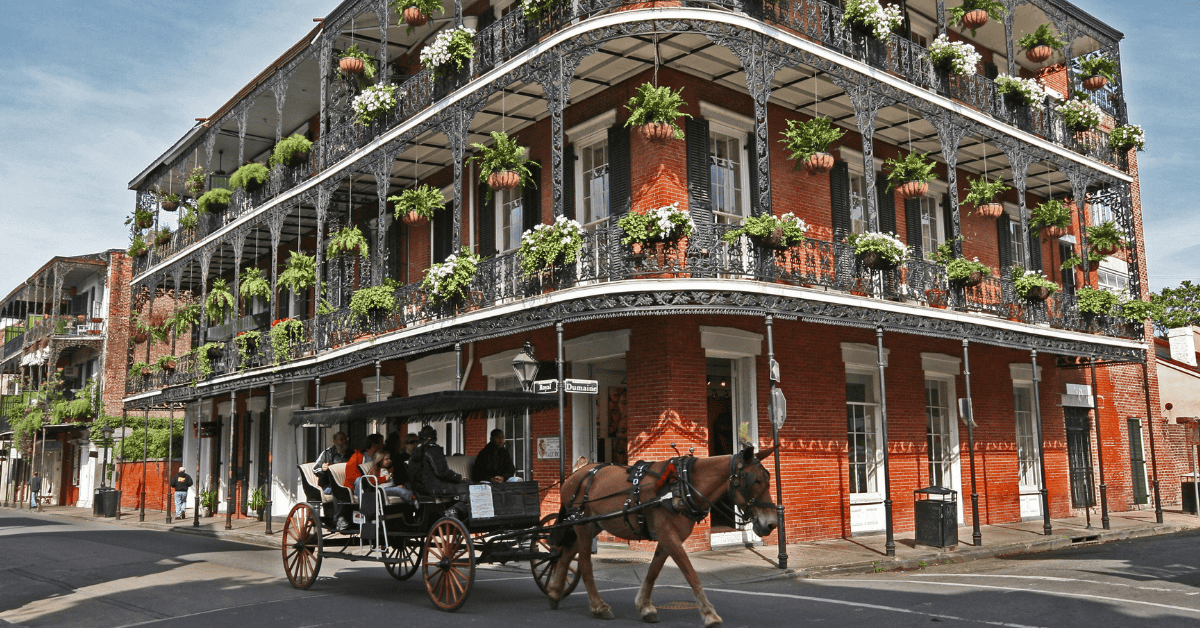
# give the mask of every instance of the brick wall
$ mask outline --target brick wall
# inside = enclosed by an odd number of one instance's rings
[[[173,508],[173,491],[164,483],[172,472],[170,463],[160,459],[147,461],[145,465],[145,505],[148,510],[164,510],[164,508]],[[142,502],[143,472],[143,462],[130,462],[114,463],[118,476],[115,487],[121,492],[121,509],[140,509]],[[176,466],[180,463],[174,460]]]

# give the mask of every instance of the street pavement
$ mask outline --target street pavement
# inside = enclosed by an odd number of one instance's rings
[[[152,522],[137,524],[137,516],[119,522],[0,508],[0,625],[90,627],[133,626],[224,626],[236,623],[288,627],[417,623],[510,626],[561,626],[565,622],[591,621],[582,584],[555,612],[550,610],[525,566],[481,566],[466,605],[452,616],[434,609],[419,578],[397,583],[378,564],[325,560],[320,578],[309,591],[295,591],[283,577],[280,549],[243,542],[256,537],[247,521],[237,536],[166,533],[185,529]],[[955,625],[1077,627],[1200,626],[1200,531],[1182,531],[1196,519],[1171,514],[1179,521],[1160,527],[1149,526],[1155,534],[1134,534],[1146,527],[1118,529],[1115,515],[1109,543],[1089,534],[1072,544],[1069,521],[1054,521],[1056,530],[1068,533],[1040,543],[1060,542],[1061,550],[1027,553],[1046,548],[1037,544],[1000,551],[1000,531],[985,526],[985,548],[961,545],[955,553],[910,546],[901,538],[898,553],[921,552],[898,560],[884,558],[870,541],[863,543],[875,561],[848,554],[822,567],[811,556],[828,558],[835,551],[824,544],[791,544],[788,549],[795,571],[782,572],[771,563],[778,549],[773,547],[692,553],[710,599],[728,626],[856,625],[925,626],[935,622]],[[640,623],[633,601],[647,555],[604,545],[596,559],[598,586],[617,617],[613,624]],[[663,625],[699,626],[693,595],[669,560],[654,597]],[[984,550],[990,539],[1001,557],[971,556]],[[223,521],[208,520],[213,528],[223,528]]]

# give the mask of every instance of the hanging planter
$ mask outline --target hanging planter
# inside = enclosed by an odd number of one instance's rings
[[[887,271],[895,268],[909,258],[909,248],[898,240],[894,234],[878,232],[869,232],[861,234],[852,234],[847,240],[850,245],[854,247],[855,254],[861,265],[870,269]]]
[[[163,210],[169,212],[175,211],[179,205],[179,195],[174,193],[162,195],[160,205]]]
[[[1026,106],[1043,103],[1048,95],[1044,87],[1035,79],[1016,78],[1006,74],[1000,74],[995,80],[997,92],[1003,97],[1008,108],[1012,109],[1019,106]]]
[[[1023,298],[1029,301],[1036,302],[1043,302],[1058,290],[1058,285],[1047,279],[1040,271],[1027,271],[1019,267],[1013,267],[1011,277],[1016,293]]]
[[[421,289],[425,292],[430,302],[436,305],[459,299],[465,299],[482,258],[464,247],[459,252],[449,255],[444,262],[431,264],[421,285]]]
[[[248,193],[252,193],[260,189],[268,180],[270,176],[269,171],[265,165],[253,162],[240,166],[231,176],[229,180],[230,185],[235,189],[242,188]]]
[[[647,141],[655,143],[660,143],[675,138],[675,129],[669,124],[657,122],[650,123],[637,126],[637,130],[640,136]]]
[[[1101,53],[1100,55],[1079,61],[1079,73],[1085,77],[1082,82],[1083,88],[1090,91],[1095,91],[1103,88],[1111,81],[1115,80],[1117,69],[1117,64]]]
[[[1070,210],[1060,201],[1056,199],[1048,199],[1031,210],[1031,225],[1042,234],[1052,239],[1062,237],[1066,232],[1066,228],[1070,226],[1071,220]]]
[[[339,69],[344,73],[356,75],[363,73],[365,66],[364,62],[360,59],[352,57],[342,57],[339,61]]]
[[[807,173],[813,175],[830,173],[835,163],[834,157],[829,153],[819,152],[811,155],[802,161],[802,169]]]
[[[884,165],[889,168],[888,179],[888,191],[895,190],[901,199],[918,198],[928,193],[929,187],[928,182],[937,177],[933,171],[935,164],[928,159],[928,153],[910,153],[902,157],[897,157],[886,161]]]
[[[339,60],[339,68],[343,73],[357,76],[362,74],[366,80],[374,81],[376,73],[375,65],[371,57],[364,52],[360,50],[357,44],[353,44],[344,52]]]
[[[1055,239],[1063,237],[1066,233],[1066,229],[1055,226],[1048,226],[1041,229],[1041,233],[1051,239]]]
[[[828,118],[815,118],[805,121],[788,120],[788,129],[781,131],[781,141],[791,152],[789,159],[795,160],[798,168],[810,174],[821,174],[830,172],[834,164],[834,157],[827,152],[830,146],[845,134],[841,129],[833,127]]]
[[[680,111],[680,107],[688,106],[681,96],[683,87],[676,91],[667,86],[656,87],[647,83],[638,86],[636,94],[630,98],[625,107],[631,112],[624,126],[636,126],[639,135],[649,142],[660,143],[672,139],[684,139],[684,133],[677,123],[679,117],[692,117]]]
[[[447,202],[441,191],[427,184],[423,184],[417,187],[403,191],[400,195],[389,197],[388,201],[394,204],[395,216],[408,226],[418,226],[432,219],[436,211],[442,209]]]
[[[272,166],[281,164],[288,167],[296,167],[308,162],[313,143],[301,134],[295,134],[280,141],[275,147],[268,164]]]
[[[489,174],[486,182],[494,190],[510,190],[516,188],[520,182],[520,177],[515,171],[502,171]]]
[[[1041,63],[1049,59],[1053,52],[1062,48],[1066,42],[1053,31],[1048,24],[1043,23],[1033,32],[1025,35],[1018,42],[1019,46],[1025,50],[1027,59],[1034,63]]]
[[[421,10],[414,6],[409,6],[403,10],[402,17],[404,23],[411,27],[419,27],[425,25],[429,20]]]
[[[1027,59],[1034,63],[1041,63],[1049,59],[1053,52],[1053,48],[1046,45],[1040,45],[1026,51]]]
[[[1002,21],[1007,11],[1003,3],[996,0],[964,0],[960,6],[949,9],[948,14],[948,20],[953,23],[958,23],[964,28],[970,30],[972,37],[976,36],[976,31],[988,23],[990,19],[994,18],[998,21]]]
[[[805,235],[809,225],[790,212],[778,217],[773,215],[749,216],[743,222],[742,227],[728,232],[721,239],[732,246],[740,236],[744,234],[759,248],[775,251],[783,251],[800,244],[805,240]]]
[[[989,20],[989,16],[987,11],[982,9],[977,9],[965,13],[962,19],[962,23],[963,27],[972,30],[973,32],[987,24]]]
[[[688,211],[679,209],[678,202],[651,210],[646,212],[636,211],[627,212],[619,219],[618,224],[626,235],[622,240],[622,244],[638,243],[644,245],[651,243],[663,242],[673,246],[683,237],[688,237],[694,232],[695,224]]]
[[[898,196],[903,200],[914,198],[919,198],[924,196],[928,193],[929,187],[928,183],[917,181],[908,181],[897,186],[895,190]]]
[[[1099,75],[1095,75],[1087,77],[1083,80],[1082,85],[1084,88],[1090,91],[1096,91],[1106,86],[1108,81],[1106,77]]]
[[[1113,221],[1106,221],[1086,228],[1087,244],[1098,254],[1107,257],[1124,248],[1125,242],[1119,229]]]
[[[200,196],[197,202],[198,210],[200,214],[210,213],[219,213],[225,210],[230,202],[231,196],[231,191],[223,188],[214,188]]]
[[[493,142],[491,147],[476,143],[471,146],[481,152],[467,161],[479,161],[480,182],[486,182],[492,190],[504,190],[511,189],[528,182],[531,175],[528,164],[539,165],[526,157],[527,148],[518,145],[516,141],[503,132],[491,132]]]
[[[1062,115],[1064,123],[1072,132],[1079,133],[1088,131],[1096,127],[1101,121],[1102,112],[1097,105],[1089,100],[1075,99],[1058,106],[1054,110]]]
[[[474,42],[475,30],[464,25],[439,32],[435,37],[434,41],[423,48],[419,54],[421,65],[432,72],[436,78],[444,77],[462,73],[469,68],[476,51]]]
[[[994,201],[995,197],[1011,188],[1003,184],[1003,179],[998,177],[995,181],[989,181],[986,176],[970,180],[968,193],[964,199],[964,203],[975,205],[974,213],[978,213],[985,218],[992,219],[998,218],[1004,213],[1003,206],[999,203]]]
[[[425,25],[436,11],[441,14],[446,13],[440,0],[394,0],[391,4],[392,10],[400,14],[402,23],[408,26],[407,33],[411,33],[412,29]]]

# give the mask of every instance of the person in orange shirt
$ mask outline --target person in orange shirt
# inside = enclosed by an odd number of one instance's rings
[[[359,466],[365,462],[373,464],[375,459],[375,455],[382,450],[384,439],[382,435],[376,433],[368,436],[366,440],[366,448],[352,454],[347,464],[345,476],[345,486],[353,490],[357,498],[361,491],[359,485],[360,479],[363,474]]]

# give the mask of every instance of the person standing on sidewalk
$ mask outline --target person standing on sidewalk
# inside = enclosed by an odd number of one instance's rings
[[[38,496],[41,490],[42,484],[42,480],[39,476],[38,472],[34,472],[29,484],[30,494],[30,509],[32,510],[37,508],[37,504]]]
[[[180,466],[178,472],[173,481],[174,493],[175,515],[177,520],[184,520],[188,490],[193,484],[193,480],[186,472],[184,466]]]

